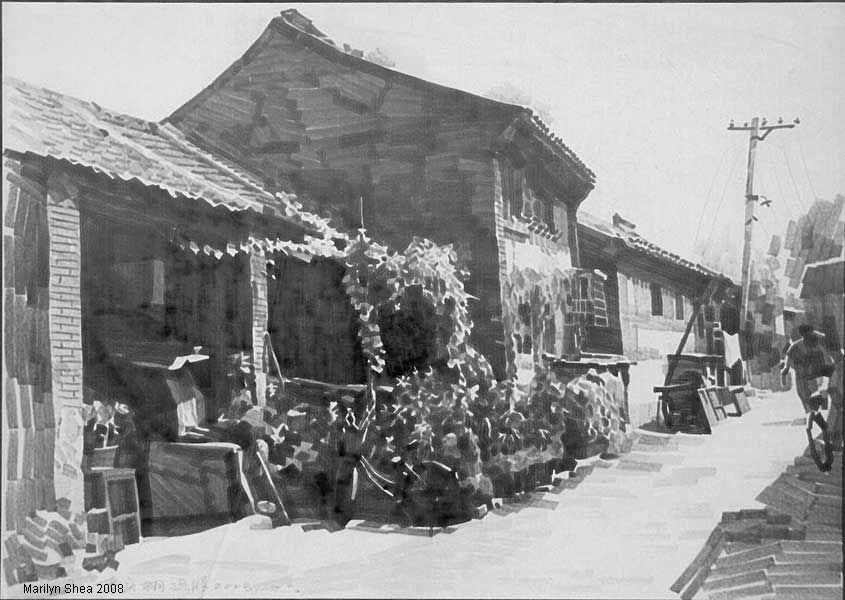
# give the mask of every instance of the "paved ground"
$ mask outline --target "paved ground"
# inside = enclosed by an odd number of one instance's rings
[[[799,401],[789,392],[751,398],[752,413],[723,423],[709,436],[643,434],[631,454],[611,463],[594,462],[592,472],[576,487],[562,486],[549,493],[537,494],[529,504],[507,505],[483,518],[430,537],[385,528],[377,531],[360,526],[334,533],[302,530],[299,526],[255,531],[239,523],[183,538],[150,540],[119,553],[120,569],[79,578],[76,582],[109,581],[124,583],[126,593],[139,596],[330,596],[667,598],[675,596],[668,588],[699,551],[723,511],[761,506],[754,498],[806,447]]]

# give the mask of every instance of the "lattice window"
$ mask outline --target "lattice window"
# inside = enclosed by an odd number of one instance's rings
[[[519,217],[523,215],[524,201],[524,179],[523,172],[514,168],[504,160],[501,164],[502,186],[502,193],[505,210],[512,216]]]
[[[544,221],[549,230],[550,233],[556,233],[556,227],[554,211],[554,200],[543,200],[544,214]]]
[[[594,278],[593,283],[593,297],[594,319],[594,325],[598,327],[608,327],[609,325],[606,299],[605,286],[603,281],[598,278]]]

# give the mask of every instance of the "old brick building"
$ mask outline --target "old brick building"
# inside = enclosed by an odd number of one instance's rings
[[[336,281],[342,267],[309,255],[307,278],[301,268],[291,266],[283,294],[267,272],[269,253],[279,269],[299,260],[277,250],[311,235],[333,244],[333,233],[324,220],[299,210],[291,196],[274,195],[232,165],[193,146],[177,129],[108,111],[94,104],[8,79],[4,81],[3,190],[4,222],[3,282],[4,350],[2,364],[4,407],[2,420],[4,531],[20,528],[26,515],[34,509],[54,509],[57,498],[68,498],[74,511],[82,510],[83,407],[115,391],[103,357],[119,356],[144,363],[172,346],[205,348],[212,359],[204,386],[208,404],[198,417],[215,417],[220,402],[228,401],[222,377],[231,353],[247,353],[257,400],[263,399],[264,334],[272,318],[291,331],[285,351],[296,356],[314,354],[347,376],[354,368],[355,337],[351,309]],[[308,319],[305,304],[289,301],[305,287],[323,290],[324,302],[335,309]]]
[[[729,286],[734,285],[726,276],[667,251],[639,235],[634,224],[617,215],[608,223],[581,211],[578,225],[583,267],[601,270],[607,277],[604,283],[607,311],[607,318],[587,330],[587,346],[597,351],[623,353],[634,360],[663,359],[668,354],[676,351],[683,332],[698,300],[712,278],[719,278]],[[684,350],[707,353],[713,351],[710,333],[714,324],[730,318],[719,297],[701,311]]]
[[[359,52],[341,49],[294,9],[274,19],[249,50],[211,84],[166,119],[200,147],[229,158],[262,178],[268,189],[292,189],[347,227],[364,227],[399,250],[416,235],[456,245],[461,263],[472,273],[466,287],[477,299],[473,309],[475,343],[501,376],[531,369],[544,352],[560,355],[572,350],[573,327],[588,320],[592,311],[590,273],[575,274],[579,264],[575,213],[594,185],[594,174],[527,109],[431,83],[362,59]]]

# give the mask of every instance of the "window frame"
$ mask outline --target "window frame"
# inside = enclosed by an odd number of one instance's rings
[[[506,160],[501,162],[502,186],[502,198],[505,209],[507,215],[519,218],[523,216],[525,203],[524,190],[524,175],[521,169],[517,169]]]
[[[591,296],[593,303],[593,311],[594,319],[593,326],[597,327],[608,328],[610,327],[609,318],[609,313],[607,305],[607,290],[605,285],[605,281],[599,278],[594,278],[592,282],[593,284],[593,288]],[[602,302],[605,307],[599,309],[596,305],[597,290],[601,290],[603,298]]]
[[[662,287],[656,283],[650,283],[649,286],[651,297],[651,316],[664,316],[664,312],[662,291]]]

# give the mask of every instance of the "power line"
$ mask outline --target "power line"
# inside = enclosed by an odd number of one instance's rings
[[[708,205],[709,205],[712,191],[726,157],[726,153],[721,153],[720,160],[715,173],[711,181],[699,218],[694,238],[693,247],[694,247],[698,240],[700,231]]]
[[[770,201],[767,206],[773,210],[784,223],[785,228],[791,219],[786,209],[783,199],[778,197],[772,198],[774,191],[774,187],[770,185],[771,181],[769,173],[770,162],[767,156],[765,161],[761,160],[761,167],[759,170],[760,178],[760,187],[765,189],[766,194],[760,194],[760,197]],[[783,203],[784,208],[780,209]],[[765,169],[761,168],[765,166]]]
[[[796,219],[800,217],[805,211],[801,208],[796,206],[793,202],[791,198],[785,192],[780,178],[778,169],[774,169],[776,183],[777,183],[779,193],[784,202],[788,203],[790,208],[794,213],[794,218]]]
[[[731,160],[731,165],[719,202],[714,211],[708,236],[705,245],[709,245],[714,231],[718,216],[724,202],[727,188],[731,181],[731,179],[735,170],[737,161],[736,159],[741,147],[738,144],[735,148],[733,156]]]
[[[819,199],[812,182],[807,165],[800,132],[799,131],[798,138],[798,144],[801,157],[805,172],[814,200]]]
[[[803,206],[803,203],[801,199],[801,195],[797,185],[797,182],[794,177],[791,168],[790,162],[787,154],[784,147],[781,147],[781,151],[784,157],[787,167],[787,171],[791,179],[796,192],[797,200],[799,205]],[[810,207],[806,207],[807,212]]]

